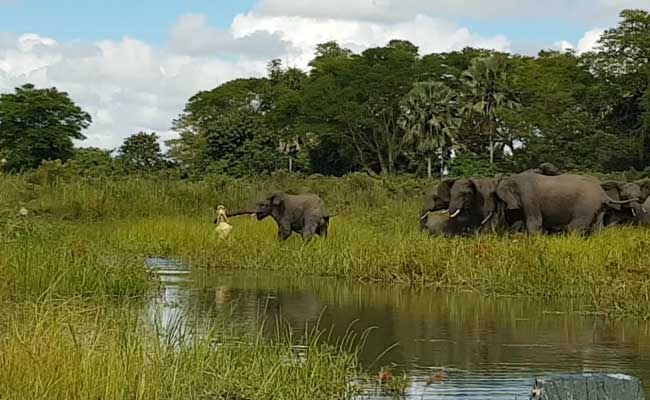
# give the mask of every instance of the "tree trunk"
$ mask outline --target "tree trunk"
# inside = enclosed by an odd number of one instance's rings
[[[427,157],[427,178],[430,179],[432,178],[432,161],[431,157]]]
[[[292,170],[292,157],[289,157],[288,166],[289,171],[291,174]]]
[[[489,140],[489,144],[490,160],[490,164],[493,164],[494,162],[494,143],[493,136],[490,132]]]

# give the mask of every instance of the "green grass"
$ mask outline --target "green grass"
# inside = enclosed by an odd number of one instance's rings
[[[587,239],[577,236],[534,237],[520,236],[484,236],[458,239],[430,238],[415,227],[397,223],[391,219],[392,211],[384,211],[385,223],[370,224],[365,215],[343,215],[335,218],[330,237],[305,244],[297,236],[282,244],[275,239],[275,225],[270,221],[258,222],[245,217],[233,221],[234,231],[226,241],[220,241],[213,235],[209,221],[191,218],[150,218],[134,221],[109,223],[94,228],[96,234],[109,238],[108,242],[118,251],[128,254],[145,253],[182,258],[195,267],[221,269],[273,270],[310,275],[330,276],[352,280],[407,284],[424,287],[466,288],[488,295],[510,295],[543,298],[576,298],[590,305],[594,312],[650,318],[650,231],[637,228],[612,228]],[[121,232],[113,236],[109,232]]]
[[[119,180],[39,181],[32,178],[0,176],[0,315],[0,399],[72,398],[133,399],[184,399],[347,398],[357,389],[350,381],[367,378],[358,369],[354,343],[347,340],[337,346],[324,345],[315,333],[301,341],[287,334],[271,340],[244,333],[227,321],[203,328],[204,336],[176,335],[172,340],[142,318],[142,305],[158,289],[157,279],[144,268],[144,257],[151,255],[180,258],[196,269],[239,269],[334,277],[348,280],[409,285],[422,288],[463,288],[487,295],[525,296],[541,299],[573,298],[597,313],[650,319],[650,231],[637,228],[613,228],[586,239],[578,236],[485,236],[453,239],[429,237],[418,230],[419,193],[423,182],[397,178],[374,179],[355,174],[341,179],[280,175],[268,180],[235,180],[218,176],[201,182],[162,181],[142,179]],[[259,222],[246,216],[232,219],[233,231],[229,238],[220,242],[212,230],[213,205],[224,204],[230,209],[249,206],[263,193],[280,188],[293,192],[314,192],[320,194],[337,216],[333,218],[329,238],[305,243],[297,236],[282,244],[276,240],[276,228],[272,220]],[[21,218],[15,212],[24,205],[31,213]],[[306,357],[295,358],[299,348]]]
[[[166,335],[156,329],[156,325],[145,324],[135,311],[123,307],[90,307],[69,301],[24,304],[2,320],[0,335],[0,398],[26,400],[35,399],[152,399],[306,399],[348,399],[360,389],[354,381],[358,376],[354,341],[346,340],[335,346],[323,344],[315,333],[299,343],[287,336],[272,340],[241,334],[229,323],[215,323],[204,328],[202,336],[192,336],[179,328]]]

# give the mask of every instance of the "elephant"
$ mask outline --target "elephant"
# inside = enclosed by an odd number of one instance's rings
[[[538,167],[534,169],[530,169],[524,172],[541,174],[542,175],[553,176],[557,176],[562,174],[562,173],[559,168],[557,168],[554,164],[550,163],[543,163],[538,166]]]
[[[647,214],[647,209],[641,205],[650,195],[650,179],[640,180],[641,181],[631,182],[608,181],[602,183],[601,186],[605,191],[609,197],[615,200],[630,200],[630,203],[622,206],[618,206],[613,209],[606,211],[604,225],[627,224],[638,224],[648,219],[645,214]]]
[[[278,239],[282,241],[288,239],[293,231],[302,235],[303,240],[308,241],[312,239],[314,235],[318,235],[322,237],[326,237],[328,232],[329,221],[332,216],[327,210],[323,202],[318,196],[313,194],[291,195],[281,192],[275,192],[270,194],[264,199],[257,203],[253,213],[255,214],[258,220],[262,220],[269,216],[274,219],[278,227]]]
[[[462,221],[465,227],[464,231],[481,230],[489,229],[494,230],[500,225],[503,225],[505,216],[496,194],[496,190],[500,177],[494,178],[478,178],[460,179],[455,182],[451,190],[450,201],[448,209],[450,219]]]
[[[522,210],[507,210],[502,201],[498,198],[496,188],[502,177],[498,176],[494,178],[474,178],[457,180],[452,187],[450,197],[449,210],[450,218],[457,220],[465,220],[466,230],[495,231],[505,229],[512,231],[522,231],[524,227],[524,215]],[[563,173],[551,163],[542,163],[538,168],[525,171],[524,173],[552,176],[557,176]]]
[[[642,203],[642,207],[644,211],[644,212],[638,221],[639,224],[645,226],[650,226],[650,196]]]
[[[549,176],[533,173],[522,173],[500,179],[496,190],[498,198],[506,204],[506,210],[522,210],[526,229],[529,234],[535,234],[543,230],[556,230],[577,231],[589,233],[603,226],[605,210],[610,207],[629,203],[629,201],[616,201],[610,198],[595,179],[578,175],[566,174],[554,176]]]
[[[432,236],[445,236],[449,237],[463,235],[466,231],[466,224],[457,219],[450,219],[446,214],[446,209],[443,214],[442,212],[430,213],[422,220],[420,225],[422,230],[427,232]]]
[[[430,212],[433,212],[447,209],[449,205],[451,189],[457,179],[453,178],[449,178],[444,180],[427,192],[424,195],[423,207],[419,215],[423,218]]]

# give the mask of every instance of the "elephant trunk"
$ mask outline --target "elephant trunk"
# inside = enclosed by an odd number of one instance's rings
[[[247,210],[238,210],[236,211],[227,213],[227,217],[233,217],[243,215],[250,215],[255,213],[255,211]]]

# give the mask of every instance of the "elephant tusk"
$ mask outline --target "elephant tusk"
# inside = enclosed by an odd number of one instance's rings
[[[634,208],[631,208],[631,211],[634,218],[635,216],[636,218],[637,214]]]
[[[643,207],[641,208],[643,213],[646,214],[647,213],[647,209],[646,211],[645,207]]]
[[[481,223],[481,226],[485,224],[490,220],[493,215],[493,212],[491,212],[486,216],[487,217],[483,219]]]
[[[461,209],[456,210],[452,215],[451,213],[449,217],[453,219],[454,218],[455,218],[461,213]]]
[[[430,213],[430,211],[426,211],[428,212],[424,213],[420,219],[421,220],[425,220],[428,216]]]

